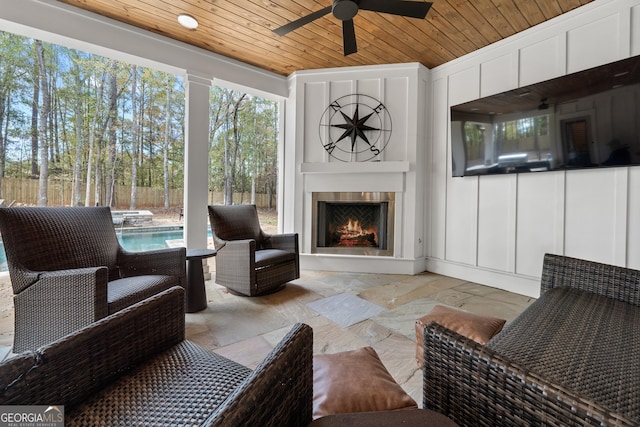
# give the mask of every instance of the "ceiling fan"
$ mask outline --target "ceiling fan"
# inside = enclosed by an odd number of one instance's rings
[[[342,21],[344,53],[345,56],[357,52],[357,49],[353,19],[360,9],[421,19],[425,18],[432,4],[429,2],[407,1],[399,0],[333,0],[333,4],[289,23],[272,31],[281,36],[282,36],[332,12],[333,16]]]

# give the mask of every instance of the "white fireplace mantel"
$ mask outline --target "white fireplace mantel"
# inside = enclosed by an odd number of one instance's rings
[[[410,162],[406,161],[385,161],[381,162],[325,162],[301,163],[301,174],[321,174],[326,173],[330,174],[351,173],[404,173],[410,171]]]
[[[301,235],[301,266],[312,269],[327,269],[336,268],[340,271],[374,271],[392,273],[406,273],[413,274],[421,268],[415,266],[416,260],[408,260],[404,258],[403,237],[401,233],[395,232],[389,247],[393,249],[393,256],[349,255],[339,255],[323,253],[313,253],[312,247],[315,230],[313,218],[314,205],[313,196],[316,192],[392,192],[395,198],[393,218],[393,230],[404,230],[404,197],[407,174],[411,172],[411,161],[383,161],[381,162],[310,162],[301,164],[301,173],[304,178],[304,231]]]

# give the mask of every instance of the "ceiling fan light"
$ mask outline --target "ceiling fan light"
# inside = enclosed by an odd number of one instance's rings
[[[196,29],[198,26],[198,22],[193,16],[186,14],[180,14],[177,19],[179,23],[179,24],[188,29]]]

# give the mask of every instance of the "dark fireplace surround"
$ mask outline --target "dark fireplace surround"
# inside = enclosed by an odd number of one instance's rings
[[[395,204],[395,193],[391,192],[313,192],[312,197],[312,253],[344,255],[379,256],[393,256]]]

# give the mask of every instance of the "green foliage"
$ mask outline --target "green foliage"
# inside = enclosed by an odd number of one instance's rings
[[[278,108],[277,103],[238,92],[217,87],[212,87],[210,99],[210,158],[209,189],[215,191],[223,191],[227,194],[234,192],[251,192],[252,181],[255,181],[255,192],[276,195],[277,175]]]
[[[74,194],[64,194],[65,204],[104,204],[112,199],[108,193],[116,185],[163,188],[167,182],[169,188],[182,188],[184,184],[184,140],[185,94],[181,77],[148,68],[143,68],[60,46],[43,43],[46,74],[51,102],[51,112],[46,119],[46,141],[42,141],[43,134],[38,132],[38,112],[41,107],[42,91],[38,86],[38,71],[32,40],[0,31],[0,170],[0,177],[37,177],[41,160],[36,156],[38,144],[46,143],[49,148],[48,171],[49,180],[72,181]],[[212,191],[250,191],[253,184],[259,193],[276,193],[278,112],[276,103],[219,87],[212,87],[210,101],[210,123],[209,186]],[[127,194],[113,194],[113,199],[121,202],[131,196]],[[135,99],[135,112],[131,109]]]

